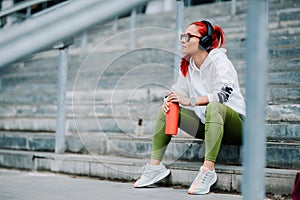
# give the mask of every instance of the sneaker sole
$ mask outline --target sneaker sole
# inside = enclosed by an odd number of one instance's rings
[[[142,185],[134,185],[134,188],[139,188],[146,187],[155,183],[163,179],[169,175],[171,171],[168,169],[164,172],[165,173],[160,174],[149,182]]]
[[[208,194],[210,191],[210,187],[216,183],[217,179],[217,175],[216,175],[214,180],[210,185],[208,189],[209,190],[197,192],[198,191],[190,191],[192,192],[188,191],[188,193],[191,195],[201,195]]]

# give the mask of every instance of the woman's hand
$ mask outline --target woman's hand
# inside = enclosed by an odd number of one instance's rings
[[[169,110],[169,102],[179,103],[181,105],[185,106],[189,106],[190,104],[190,99],[179,93],[172,92],[171,91],[166,99],[165,97],[165,99],[162,106],[162,110],[165,115],[166,115],[166,114]]]
[[[162,106],[162,110],[164,114],[165,116],[166,114],[169,110],[169,103],[167,99],[169,99],[167,98],[169,97],[165,98]]]
[[[176,102],[180,104],[181,105],[185,106],[189,106],[190,104],[190,99],[179,93],[173,92],[171,92],[168,97],[168,100],[171,102]]]

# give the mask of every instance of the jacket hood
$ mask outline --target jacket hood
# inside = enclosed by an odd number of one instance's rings
[[[227,57],[226,52],[228,51],[224,48],[216,48],[212,50],[211,50],[208,55],[207,57],[201,66],[200,70],[201,69],[202,69],[208,66],[214,61],[217,59],[227,58],[225,57]],[[190,60],[190,64],[192,68],[192,69],[197,70],[199,70],[196,66],[193,59],[192,60],[192,56]]]

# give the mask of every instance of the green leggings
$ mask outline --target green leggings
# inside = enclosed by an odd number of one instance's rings
[[[216,102],[212,102],[207,105],[206,110],[206,123],[204,124],[200,121],[199,117],[191,110],[183,108],[179,108],[179,128],[194,137],[200,139],[204,139],[205,145],[205,160],[215,162],[220,149],[221,143],[232,144],[240,145],[242,138],[242,124],[243,120],[239,113],[236,112],[227,106]],[[165,134],[165,116],[162,111],[160,111],[157,120],[156,126],[154,132],[152,144],[152,148],[151,159],[159,160],[161,161],[172,136]]]

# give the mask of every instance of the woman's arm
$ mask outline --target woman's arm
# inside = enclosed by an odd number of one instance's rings
[[[208,96],[206,95],[204,96],[200,96],[196,97],[196,106],[203,106],[208,104],[209,102]]]
[[[235,87],[238,83],[237,78],[237,74],[231,62],[227,59],[219,59],[218,61],[214,62],[214,65],[212,66],[214,69],[213,78],[212,76],[213,82],[213,91],[209,94],[208,95],[209,102],[213,102],[226,103],[235,92]]]
[[[191,100],[192,96],[191,98],[187,97],[180,93],[175,92],[171,92],[166,100],[172,102],[176,102],[184,106],[192,106]],[[210,102],[209,101],[207,94],[206,96],[198,96],[193,98],[196,98],[196,106],[201,106],[206,105]]]

